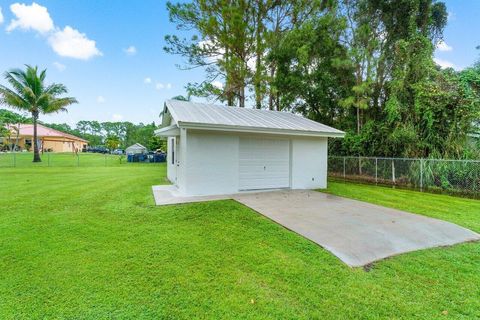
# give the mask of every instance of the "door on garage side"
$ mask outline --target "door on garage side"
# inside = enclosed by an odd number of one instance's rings
[[[167,152],[167,178],[168,178],[170,182],[177,186],[178,158],[178,153],[179,147],[178,149],[179,138],[177,137],[169,137],[168,139]]]
[[[290,185],[290,140],[250,138],[240,138],[239,147],[239,190],[256,190],[265,189],[288,188]]]

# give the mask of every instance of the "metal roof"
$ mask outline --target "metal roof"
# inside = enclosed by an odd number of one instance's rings
[[[303,117],[290,112],[271,111],[269,110],[231,107],[193,102],[174,100],[166,100],[163,114],[162,127],[170,126],[172,121],[179,127],[187,127],[202,129],[212,129],[230,131],[244,131],[280,133],[289,134],[296,134],[317,136],[340,137],[344,137],[344,132]]]
[[[126,148],[127,149],[133,148],[140,149],[144,149],[146,150],[147,148],[139,143],[136,143]]]

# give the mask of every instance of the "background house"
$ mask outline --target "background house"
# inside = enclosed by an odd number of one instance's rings
[[[37,124],[37,133],[40,150],[48,152],[78,152],[83,150],[88,146],[88,141],[79,137]],[[9,128],[11,133],[9,137],[3,137],[3,143],[6,144],[14,145],[23,150],[29,150],[33,148],[33,124],[21,124],[19,125],[10,125]]]
[[[157,130],[155,134],[168,138],[167,155],[167,175],[169,180],[176,185],[182,194],[191,195],[225,194],[236,193],[240,191],[284,188],[299,189],[325,188],[327,184],[327,149],[328,137],[343,137],[344,132],[288,112],[284,112],[212,105],[174,100],[168,100],[165,104],[162,120],[162,128]]]
[[[142,154],[147,152],[148,151],[147,148],[139,143],[136,143],[126,148],[125,153],[128,154]]]

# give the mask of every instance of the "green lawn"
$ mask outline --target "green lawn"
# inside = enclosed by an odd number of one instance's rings
[[[18,153],[0,153],[0,168],[11,167],[25,168],[36,167],[90,167],[132,165],[156,165],[153,163],[128,163],[125,155],[122,156],[109,154],[87,153],[81,153],[75,154],[71,152],[63,153],[47,153],[41,154],[42,161],[38,163],[32,163],[33,157],[33,152],[20,152]]]
[[[378,319],[472,319],[480,317],[480,243],[472,243],[405,254],[377,263],[367,272],[361,268],[351,269],[325,250],[233,201],[222,201],[161,207],[154,207],[150,185],[165,183],[165,166],[139,166],[56,168],[0,168],[0,319],[27,319],[64,318],[87,319],[231,318]],[[370,201],[440,218],[480,231],[480,201],[351,184],[331,183],[328,192]]]

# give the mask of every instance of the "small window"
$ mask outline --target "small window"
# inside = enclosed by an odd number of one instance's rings
[[[175,153],[174,149],[175,141],[172,137],[171,142],[171,155],[172,153],[171,161],[172,165],[175,164]]]

